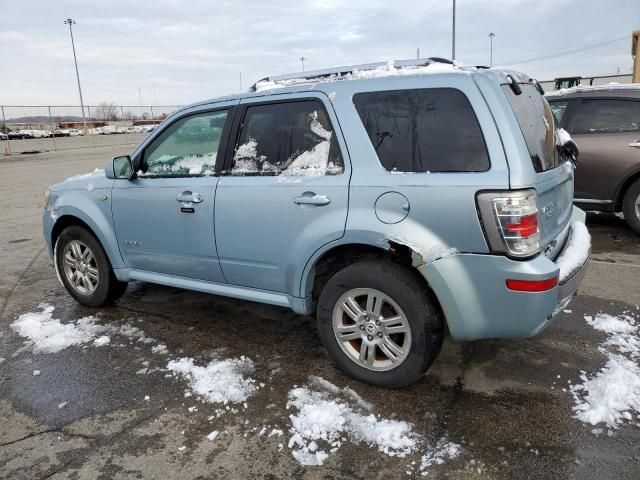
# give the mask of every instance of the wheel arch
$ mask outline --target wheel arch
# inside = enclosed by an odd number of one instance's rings
[[[302,282],[302,292],[304,297],[311,297],[315,304],[324,286],[331,277],[340,270],[351,264],[366,258],[375,258],[392,262],[401,265],[413,274],[429,293],[444,316],[444,312],[437,296],[431,287],[427,278],[420,273],[416,267],[422,264],[422,257],[409,246],[391,240],[381,243],[370,243],[348,242],[329,245],[324,249],[320,251],[308,262]]]
[[[51,248],[54,249],[57,240],[59,236],[65,228],[76,225],[85,229],[95,237],[105,252],[112,268],[123,268],[124,264],[117,248],[117,243],[115,243],[115,236],[111,233],[113,244],[109,243],[110,238],[106,237],[104,232],[99,228],[92,219],[76,214],[66,213],[60,216],[55,222],[51,231]]]

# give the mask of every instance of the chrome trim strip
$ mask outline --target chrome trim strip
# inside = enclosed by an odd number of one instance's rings
[[[582,203],[603,204],[610,204],[614,202],[611,200],[604,200],[590,199],[574,198],[574,203]]]

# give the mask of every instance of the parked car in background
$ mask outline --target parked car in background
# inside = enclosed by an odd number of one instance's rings
[[[54,136],[57,137],[69,137],[70,135],[70,130],[68,129],[55,129],[53,133]]]
[[[640,234],[640,84],[626,84],[589,87],[580,86],[548,93],[547,97],[559,126],[569,132],[579,148],[579,163],[575,176],[575,203],[589,210],[612,212],[623,212],[625,219],[631,228]]]
[[[1,131],[0,131],[0,140],[6,140],[10,137],[7,136],[9,135],[5,133]]]
[[[84,131],[79,129],[75,129],[71,128],[73,129],[69,129],[69,136],[73,137],[76,136],[82,136],[84,135]]]
[[[438,59],[354,66],[264,79],[251,92],[197,103],[175,112],[130,155],[117,157],[93,174],[77,176],[51,187],[44,196],[43,235],[60,278],[70,295],[83,305],[97,307],[124,295],[128,281],[139,280],[288,307],[300,314],[316,314],[320,338],[335,363],[352,378],[386,387],[399,387],[416,381],[438,356],[446,329],[456,340],[527,337],[537,334],[570,302],[582,280],[590,252],[590,238],[584,223],[584,212],[573,206],[573,166],[569,146],[558,137],[550,108],[536,82],[516,72],[458,67]]]
[[[19,139],[32,138],[31,135],[28,131],[22,130],[13,130],[8,133],[9,140],[10,139]]]

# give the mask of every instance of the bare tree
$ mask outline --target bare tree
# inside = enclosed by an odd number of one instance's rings
[[[136,116],[133,112],[129,111],[125,111],[123,115],[123,119],[128,120],[134,120],[138,118]]]
[[[118,110],[116,104],[113,102],[101,102],[94,108],[93,113],[93,117],[98,120],[107,121],[118,120]]]

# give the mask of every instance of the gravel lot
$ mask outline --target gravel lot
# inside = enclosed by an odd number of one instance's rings
[[[524,340],[490,340],[462,344],[447,340],[439,358],[422,381],[410,388],[390,392],[354,382],[333,368],[319,342],[312,318],[298,316],[283,309],[142,283],[131,284],[126,295],[113,307],[91,310],[74,303],[57,281],[41,235],[41,198],[48,184],[103,166],[113,155],[127,153],[133,147],[108,145],[96,148],[80,148],[0,159],[0,191],[4,194],[0,219],[0,478],[270,478],[341,479],[370,478],[513,478],[640,479],[640,428],[635,417],[616,428],[588,425],[573,417],[574,400],[568,386],[580,383],[581,370],[592,376],[608,361],[600,349],[607,336],[586,323],[583,316],[604,313],[640,318],[640,239],[616,216],[589,214],[587,223],[593,236],[593,261],[580,294],[552,326],[536,338]],[[304,386],[365,416],[411,423],[411,434],[419,446],[402,458],[345,434],[321,466],[303,466],[288,446],[297,406],[286,407],[294,386]],[[24,313],[39,312],[41,302],[54,306],[53,317],[66,323],[97,314],[97,324],[114,328],[133,324],[150,340],[113,334],[109,345],[84,344],[67,348],[58,353],[36,353],[10,325]],[[213,358],[234,358],[249,357],[255,366],[247,375],[258,387],[246,401],[227,406],[199,401],[188,381],[165,370],[169,361],[190,356],[203,365]],[[460,445],[455,455],[432,458],[440,440]],[[337,387],[328,387],[309,375],[321,377]],[[69,148],[92,139],[82,138],[69,143]],[[206,436],[215,431],[220,432],[211,440]]]

